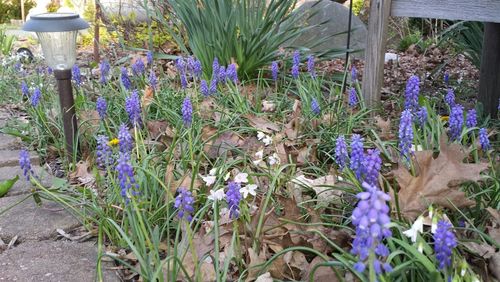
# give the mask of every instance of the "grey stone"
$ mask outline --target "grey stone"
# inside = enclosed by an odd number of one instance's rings
[[[17,195],[30,193],[34,186],[28,181],[26,179],[23,174],[23,170],[18,166],[13,167],[0,167],[0,182],[14,178],[17,174],[19,177],[19,179],[13,186],[5,196],[13,196]],[[45,187],[51,187],[54,177],[45,170],[38,166],[33,166],[32,168],[35,175],[40,179],[40,183]]]
[[[399,57],[398,54],[392,53],[385,53],[385,57],[384,59],[385,63],[388,63],[390,61],[397,62],[399,61]]]
[[[18,195],[18,196],[4,197],[0,198],[0,235],[5,241],[9,241],[13,237],[17,235],[20,241],[37,240],[41,240],[50,238],[56,235],[56,229],[70,230],[80,225],[76,218],[66,210],[59,204],[43,199],[42,200],[42,205],[38,206],[31,195]],[[4,213],[3,210],[13,206]]]
[[[17,137],[13,137],[5,134],[0,133],[0,150],[8,150],[6,149],[13,150],[20,149],[21,147],[21,139]]]
[[[345,49],[347,45],[347,34],[334,35],[347,31],[348,27],[349,9],[338,3],[327,0],[322,0],[318,1],[307,1],[294,11],[303,16],[301,21],[303,26],[313,26],[325,22],[327,22],[319,26],[313,27],[309,30],[301,35],[291,43],[285,45],[294,46],[309,46],[320,39],[328,38],[326,41],[311,49],[315,52],[325,51],[333,48],[340,49]],[[366,45],[367,29],[365,25],[357,16],[353,15],[352,20],[352,29],[350,41],[350,48],[356,50],[364,50]],[[362,57],[364,52],[357,52],[352,54],[357,57]]]
[[[89,282],[96,281],[97,252],[96,247],[93,242],[80,243],[76,243],[68,241],[48,241],[22,243],[14,248],[7,250],[0,254],[0,281],[54,281]],[[108,269],[112,266],[108,263],[103,265],[103,280],[107,282],[121,281],[113,271]]]
[[[18,150],[0,150],[0,167],[17,166],[19,165],[19,157],[20,151]],[[39,163],[39,158],[37,154],[32,152],[30,152],[30,160],[32,165],[38,165]]]

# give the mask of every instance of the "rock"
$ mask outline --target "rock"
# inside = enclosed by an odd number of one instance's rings
[[[399,61],[399,56],[397,54],[393,53],[385,53],[385,55],[384,62],[387,63],[390,61],[397,62]]]
[[[0,198],[0,237],[7,241],[11,238],[17,235],[20,241],[35,240],[41,240],[50,238],[56,234],[56,229],[70,230],[80,225],[76,218],[60,205],[42,198],[42,206],[37,206],[32,196],[26,195],[17,195],[19,196],[4,197]],[[4,213],[3,210],[13,206]]]
[[[0,254],[0,281],[60,281],[87,282],[96,281],[96,264],[97,252],[96,247],[93,242],[80,243],[76,243],[68,241],[48,241],[22,243],[16,247],[5,251]],[[103,263],[103,281],[120,281],[116,274],[110,270],[105,269],[111,265]]]
[[[21,147],[21,139],[17,137],[13,137],[9,135],[3,134],[0,133],[0,150],[8,150],[6,149],[13,150],[20,149]]]
[[[15,183],[6,196],[13,196],[17,195],[30,193],[33,186],[29,181],[27,181],[23,174],[23,170],[18,166],[13,167],[0,167],[0,182],[13,178],[17,175],[19,176],[19,180]],[[46,187],[51,187],[52,183],[54,177],[47,172],[39,166],[32,166],[33,170],[36,176],[37,176],[41,179],[40,183]]]
[[[307,46],[319,39],[328,38],[326,41],[311,50],[318,52],[325,51],[334,48],[341,49],[345,49],[347,45],[347,34],[331,36],[348,30],[349,9],[338,3],[327,0],[321,0],[319,1],[307,1],[295,10],[300,15],[305,14],[301,21],[304,26],[310,26],[325,22],[326,23],[318,27],[314,27],[303,34],[293,41],[287,46]],[[352,31],[350,41],[350,48],[356,50],[364,49],[366,45],[367,29],[363,22],[357,16],[352,15]],[[356,57],[364,57],[363,52],[357,52],[353,54]],[[314,12],[315,14],[307,20]]]
[[[16,150],[0,150],[0,167],[6,167],[10,166],[14,167],[19,165],[19,157],[20,151]],[[37,153],[30,152],[30,160],[32,165],[36,165],[39,164],[39,159],[38,155],[35,154]]]
[[[490,258],[488,265],[488,267],[492,274],[495,278],[500,280],[500,252],[496,252],[494,256]]]

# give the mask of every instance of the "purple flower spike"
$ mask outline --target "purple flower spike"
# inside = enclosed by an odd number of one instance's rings
[[[132,71],[134,75],[134,76],[138,76],[144,74],[145,70],[145,66],[142,60],[143,59],[137,59],[133,65],[132,66]]]
[[[129,153],[131,152],[134,145],[133,144],[132,136],[130,134],[128,129],[125,124],[122,124],[119,129],[118,137],[119,141],[119,151],[125,153]]]
[[[408,110],[415,111],[418,107],[418,98],[420,90],[419,85],[420,81],[418,76],[412,75],[408,80],[407,85],[406,83],[405,98],[405,109],[410,109]]]
[[[341,171],[346,167],[348,155],[347,146],[345,139],[346,138],[342,135],[337,138],[336,142],[335,153],[335,161],[339,167],[340,172]]]
[[[451,109],[454,105],[455,107],[455,95],[453,89],[449,88],[447,93],[445,97],[445,101]]]
[[[72,78],[75,83],[77,87],[80,87],[82,82],[81,72],[79,67],[75,63],[72,68]]]
[[[363,163],[366,172],[364,181],[370,185],[373,186],[378,186],[378,178],[382,163],[382,161],[380,157],[380,151],[377,149],[373,150],[368,150]]]
[[[238,77],[236,66],[236,64],[232,63],[234,64],[230,64],[227,68],[226,73],[227,78],[233,82],[235,84],[237,84],[239,80]]]
[[[293,54],[292,61],[293,65],[299,65],[300,63],[300,53],[297,49],[296,52],[295,50]]]
[[[181,74],[185,74],[186,72],[186,63],[183,57],[178,57],[175,62],[175,64],[177,71]]]
[[[35,89],[30,99],[31,104],[33,107],[37,107],[40,101],[42,94],[39,88],[35,88]]]
[[[104,169],[112,165],[113,161],[112,150],[109,144],[109,137],[102,135],[97,136],[97,137],[96,162],[98,167]]]
[[[296,79],[299,77],[299,71],[300,57],[300,53],[299,51],[295,51],[293,55],[292,61],[293,63],[292,67],[291,72],[293,78]]]
[[[447,70],[444,74],[444,82],[448,87],[449,83],[449,73]]]
[[[119,155],[116,167],[116,171],[118,172],[118,180],[121,190],[121,195],[123,198],[128,200],[127,192],[132,189],[137,189],[138,185],[136,181],[134,175],[134,171],[130,159],[130,154],[126,152],[120,152]]]
[[[201,94],[205,97],[207,97],[211,94],[210,93],[207,82],[206,80],[202,79],[200,83],[200,90]]]
[[[121,70],[121,79],[122,85],[123,85],[125,89],[130,90],[132,86],[131,85],[131,81],[128,75],[128,72],[126,68],[124,67],[122,67]]]
[[[400,121],[399,132],[399,147],[401,156],[403,157],[405,161],[409,161],[411,152],[411,147],[413,139],[412,116],[411,112],[408,108],[402,112]]]
[[[99,63],[100,77],[100,81],[98,81],[102,84],[104,84],[107,82],[107,78],[109,74],[110,70],[110,66],[107,60],[104,60]]]
[[[34,174],[34,172],[32,169],[30,158],[28,151],[27,151],[23,149],[23,150],[20,151],[19,158],[19,162],[20,166],[23,171],[23,175],[24,175],[27,181],[29,181],[31,176],[35,175]]]
[[[153,53],[150,51],[148,51],[146,56],[147,58],[147,64],[148,66],[152,66],[153,62]]]
[[[477,126],[477,117],[476,110],[474,109],[470,109],[467,113],[466,120],[466,124],[467,128],[471,128]]]
[[[439,269],[443,269],[451,266],[451,260],[452,252],[453,248],[457,246],[456,238],[453,232],[451,231],[452,225],[448,222],[444,220],[440,220],[437,224],[437,228],[434,237],[435,244],[434,245],[434,249],[436,254],[436,258],[439,263]]]
[[[213,78],[215,79],[212,79],[210,84],[209,93],[212,94],[212,95],[217,93],[217,79]]]
[[[313,98],[311,104],[311,111],[316,115],[320,115],[321,111],[321,109],[318,102],[316,98]]]
[[[363,161],[364,163],[364,159],[363,138],[358,134],[353,134],[351,138],[351,147],[350,166],[351,170],[355,173],[357,179],[361,181],[364,170]]]
[[[197,78],[200,78],[202,74],[202,67],[201,63],[197,58],[193,59],[192,66],[193,76]]]
[[[218,82],[221,83],[225,84],[226,82],[226,68],[224,66],[220,66],[219,71],[218,78]]]
[[[215,57],[212,66],[212,77],[215,82],[218,83],[219,72],[220,66],[219,62],[217,57]]]
[[[357,104],[358,102],[358,98],[356,90],[354,87],[351,87],[350,91],[349,92],[349,99],[348,103],[351,108],[354,108]]]
[[[125,107],[126,111],[128,114],[130,123],[134,126],[141,125],[142,123],[141,112],[141,108],[139,96],[137,91],[135,89],[130,96],[126,99],[125,103]]]
[[[189,97],[186,97],[183,102],[181,112],[182,110],[182,116],[184,123],[185,126],[190,126],[192,122],[192,118],[193,110],[191,101]]]
[[[389,249],[382,243],[383,239],[391,237],[392,233],[388,227],[390,223],[389,210],[387,203],[390,199],[389,195],[379,190],[376,186],[363,182],[362,186],[366,190],[356,195],[359,200],[352,214],[352,222],[355,227],[356,235],[353,241],[351,253],[357,256],[358,260],[353,267],[359,272],[364,272],[368,263],[370,262],[369,258],[372,253],[375,258],[372,263],[377,275],[383,272],[390,272],[393,268],[387,263],[382,263],[381,260],[389,255]]]
[[[461,105],[457,104],[452,108],[449,120],[450,139],[453,141],[456,140],[460,137],[462,131],[463,123],[463,108]]]
[[[271,72],[273,81],[277,81],[278,77],[278,73],[279,69],[278,64],[276,61],[273,61],[271,65]]]
[[[355,66],[352,66],[351,69],[351,80],[353,83],[357,81],[357,70]]]
[[[483,151],[486,151],[492,148],[491,147],[488,137],[488,134],[486,128],[480,128],[479,131],[479,140],[481,147]]]
[[[104,120],[107,114],[107,103],[105,99],[101,96],[102,97],[98,97],[96,103],[96,109],[98,113],[101,120]]]
[[[148,77],[149,82],[149,84],[155,91],[157,86],[158,81],[155,73],[151,68],[149,78]]]
[[[308,71],[310,74],[312,78],[316,78],[315,66],[315,62],[313,54],[308,56],[307,65]]]
[[[239,205],[242,198],[240,191],[241,187],[240,183],[234,182],[232,181],[228,183],[228,190],[226,193],[226,200],[228,204],[229,209],[231,218],[235,219],[239,217]]]
[[[191,221],[192,219],[192,213],[194,212],[194,208],[193,206],[194,202],[194,198],[191,192],[182,187],[181,186],[178,190],[178,194],[176,198],[175,197],[174,207],[179,210],[178,211],[178,217],[181,219],[186,219],[187,221]]]
[[[29,92],[29,88],[25,81],[22,81],[21,86],[21,91],[23,96],[28,97],[30,93]]]
[[[421,106],[419,110],[416,115],[419,126],[423,127],[427,123],[428,117],[428,112],[426,107],[425,106]]]

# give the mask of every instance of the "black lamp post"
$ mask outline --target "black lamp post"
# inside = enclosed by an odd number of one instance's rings
[[[43,13],[45,14],[34,15],[23,25],[23,30],[36,32],[40,42],[45,59],[49,67],[53,68],[55,77],[57,81],[61,108],[66,145],[66,149],[68,156],[71,160],[74,148],[75,137],[77,136],[77,124],[71,80],[71,69],[76,61],[76,39],[78,31],[89,27],[88,23],[80,18],[78,14],[70,13]]]

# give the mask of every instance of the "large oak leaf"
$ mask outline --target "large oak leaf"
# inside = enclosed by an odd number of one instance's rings
[[[470,164],[462,162],[467,155],[462,146],[457,144],[446,144],[445,138],[441,138],[440,152],[437,158],[433,158],[433,152],[428,150],[415,152],[415,158],[414,162],[416,170],[416,177],[412,176],[404,166],[400,165],[398,169],[393,172],[400,187],[398,194],[398,198],[400,210],[405,217],[413,219],[427,209],[430,204],[446,207],[451,209],[454,205],[459,208],[466,207],[474,205],[474,201],[472,201],[466,197],[465,193],[459,190],[461,184],[466,181],[477,181],[481,179],[480,172],[487,168],[488,164],[484,163]]]

